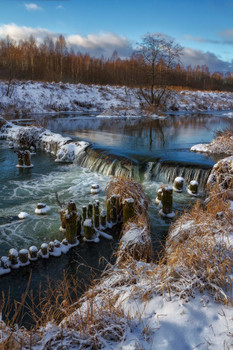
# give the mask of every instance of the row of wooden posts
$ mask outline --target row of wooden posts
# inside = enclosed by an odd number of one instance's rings
[[[78,239],[83,234],[86,241],[93,241],[99,230],[104,230],[112,227],[118,223],[126,222],[127,221],[134,216],[135,209],[134,206],[134,201],[131,197],[127,199],[122,203],[119,196],[114,195],[109,199],[107,201],[107,211],[104,210],[100,211],[100,204],[98,200],[93,203],[89,203],[88,206],[83,206],[82,211],[82,216],[78,212],[74,201],[69,202],[66,208],[60,210],[61,226],[65,233],[65,237],[61,242],[57,240],[50,242],[49,244],[45,243],[42,244],[39,250],[36,246],[32,246],[28,249],[21,249],[19,252],[13,248],[9,250],[8,256],[2,256],[0,260],[0,275],[11,272],[11,269],[16,269],[23,266],[27,266],[31,261],[35,261],[39,258],[49,258],[49,256],[59,256],[63,253],[65,253],[73,246],[78,245]]]
[[[68,202],[67,208],[60,210],[61,226],[65,232],[65,236],[69,243],[71,244],[75,243],[76,239],[81,235],[82,227],[83,227],[84,238],[88,241],[92,241],[95,236],[97,230],[105,230],[106,228],[110,228],[116,224],[122,222],[124,223],[134,216],[134,200],[131,198],[125,199],[123,204],[119,195],[112,195],[107,201],[107,211],[103,210],[100,211],[100,204],[98,200],[93,203],[89,203],[88,206],[82,206],[82,215],[77,211],[76,204],[72,201]]]
[[[30,167],[32,166],[31,161],[31,152],[29,150],[21,151],[18,150],[14,152],[17,154],[18,158],[18,166],[21,167]]]

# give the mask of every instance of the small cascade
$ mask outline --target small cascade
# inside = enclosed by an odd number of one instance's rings
[[[167,161],[159,161],[155,163],[150,162],[147,166],[147,169],[145,174],[145,178],[148,179],[161,181],[165,178],[168,183],[173,183],[176,177],[183,177],[187,185],[190,181],[195,180],[199,183],[201,188],[204,188],[211,170],[211,166],[204,165],[184,163],[173,162]]]
[[[97,172],[107,176],[113,175],[114,176],[123,176],[128,178],[132,177],[137,178],[139,173],[139,168],[137,163],[127,159],[127,158],[117,156],[117,158],[113,157],[115,156],[99,150],[95,150],[89,147],[86,151],[81,154],[76,161],[81,166],[88,169],[93,172]]]

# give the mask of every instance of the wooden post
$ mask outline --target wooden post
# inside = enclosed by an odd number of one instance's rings
[[[59,210],[59,211],[61,222],[61,227],[64,231],[66,228],[66,223],[65,212],[67,212],[63,209]]]
[[[18,251],[15,249],[13,248],[9,250],[9,254],[8,256],[11,263],[12,267],[16,266],[18,263]]]
[[[93,205],[94,204],[90,203],[88,205],[88,210],[87,214],[89,219],[93,219]]]
[[[183,191],[184,179],[183,177],[176,177],[174,181],[173,188],[174,191],[181,193]]]
[[[84,237],[88,240],[92,240],[94,235],[95,230],[94,232],[93,224],[91,219],[86,219],[84,223]]]
[[[19,167],[23,167],[24,166],[24,162],[23,153],[22,151],[16,151],[15,153],[17,154],[18,158],[18,165]]]
[[[104,210],[102,210],[100,216],[100,220],[101,226],[102,228],[106,228],[106,211]]]
[[[48,249],[48,244],[46,243],[42,243],[41,246],[41,250],[40,248],[41,254],[42,257],[47,257],[49,252]]]
[[[83,222],[86,220],[87,216],[87,207],[85,206],[82,207],[83,215]]]
[[[94,203],[94,224],[95,228],[99,228],[100,220],[100,214],[99,205],[96,203]]]
[[[27,150],[23,152],[24,162],[25,166],[30,167],[31,165],[31,155],[30,151]]]
[[[199,183],[197,181],[193,180],[192,180],[189,185],[188,189],[188,193],[191,195],[196,196],[198,195],[198,189]]]
[[[111,221],[110,210],[111,212],[111,203],[109,198],[107,201],[107,222],[110,223]]]
[[[36,246],[31,246],[29,249],[29,259],[32,261],[36,261],[38,258],[38,250]]]
[[[20,262],[24,265],[29,263],[29,251],[26,249],[21,249],[19,252],[19,258]]]
[[[160,187],[157,192],[157,196],[155,202],[156,204],[160,204],[162,200],[162,198],[163,192],[161,187]]]
[[[116,223],[117,221],[117,209],[116,205],[117,201],[116,195],[112,195],[110,199],[110,218],[112,223]]]
[[[68,204],[67,209],[66,216],[65,214],[66,224],[66,228],[65,237],[68,241],[71,244],[75,244],[77,241],[77,233],[78,229],[77,218],[77,209],[75,203],[72,201],[71,200]]]
[[[173,206],[173,190],[171,186],[168,186],[166,185],[162,187],[163,194],[162,195],[162,208],[160,211],[161,216],[167,217],[170,218],[174,217]]]
[[[134,208],[134,199],[132,198],[128,198],[124,200],[123,205],[123,223],[126,223],[129,219],[133,218],[133,217],[135,213]]]

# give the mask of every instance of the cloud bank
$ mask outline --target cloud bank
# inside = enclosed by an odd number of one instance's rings
[[[207,65],[207,66],[212,73],[216,71],[221,72],[227,72],[232,70],[233,66],[233,62],[230,62],[224,61],[217,57],[214,53],[208,52],[204,52],[200,50],[189,48],[184,48],[183,53],[181,60],[184,66],[186,66],[190,65],[194,67],[198,65],[202,66],[203,65]]]

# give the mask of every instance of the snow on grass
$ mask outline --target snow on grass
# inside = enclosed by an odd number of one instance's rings
[[[198,152],[210,153],[219,154],[233,155],[233,131],[231,130],[227,130],[215,138],[211,143],[207,144],[198,144],[191,147],[191,151]]]
[[[140,101],[137,97],[139,90],[125,87],[113,86],[106,86],[63,83],[48,83],[28,81],[24,82],[16,81],[13,86],[13,91],[10,96],[6,96],[7,86],[7,82],[0,81],[0,95],[1,97],[0,110],[1,115],[13,114],[22,115],[42,113],[58,113],[62,111],[67,111],[80,112],[89,111],[100,112],[100,117],[117,116],[140,116],[148,113],[158,118],[154,111],[141,111]],[[167,110],[201,111],[210,110],[226,110],[233,109],[232,98],[233,94],[228,92],[183,91],[171,90],[163,108]],[[231,117],[231,113],[226,115]]]

